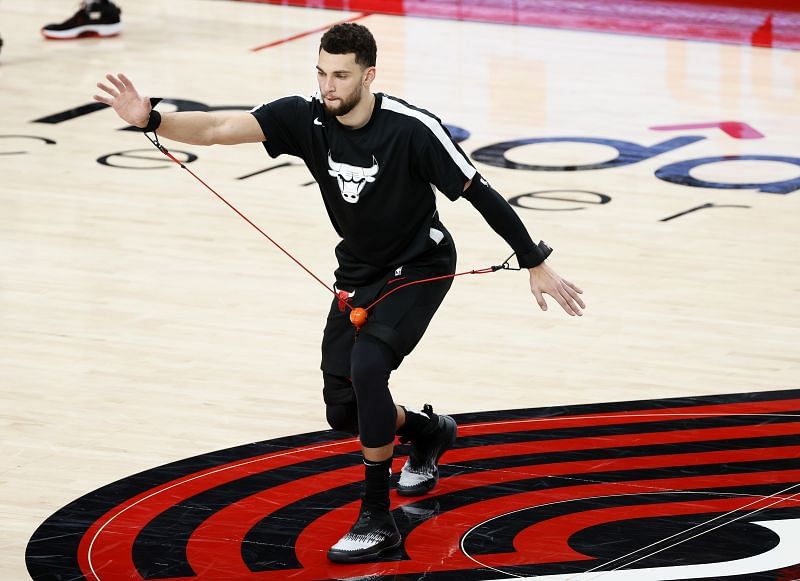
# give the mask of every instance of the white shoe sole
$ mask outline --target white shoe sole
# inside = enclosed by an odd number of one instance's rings
[[[114,24],[108,24],[104,25],[90,24],[78,27],[70,30],[58,31],[42,29],[41,32],[44,38],[62,40],[79,38],[83,36],[91,36],[108,37],[118,35],[122,30],[122,23],[116,23]]]

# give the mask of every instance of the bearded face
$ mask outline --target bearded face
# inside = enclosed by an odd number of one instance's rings
[[[332,54],[320,49],[317,67],[317,75],[320,93],[327,113],[332,116],[342,117],[351,112],[369,92],[369,84],[374,76],[374,67],[364,67],[358,64],[353,53],[341,54]]]
[[[323,101],[327,114],[334,116],[343,116],[350,112],[358,104],[362,97],[363,90],[360,84],[348,95],[333,95],[329,96],[323,93]]]

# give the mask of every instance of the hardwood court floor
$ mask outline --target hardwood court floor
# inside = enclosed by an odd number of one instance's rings
[[[4,458],[0,478],[0,579],[25,579],[24,546],[39,523],[67,502],[110,482],[164,463],[239,444],[326,428],[320,397],[318,345],[329,296],[184,172],[166,163],[141,135],[126,131],[109,110],[55,122],[53,117],[90,103],[96,81],[107,72],[125,72],[148,94],[218,106],[250,107],[282,95],[314,92],[317,34],[263,50],[251,49],[357,15],[353,13],[238,3],[180,0],[123,2],[125,31],[118,39],[49,43],[38,37],[39,26],[65,17],[74,6],[57,0],[0,1],[0,103],[0,414]],[[359,21],[373,29],[380,45],[377,90],[403,97],[470,133],[462,146],[469,155],[497,143],[569,136],[573,141],[520,144],[505,155],[518,165],[584,166],[615,159],[614,143],[638,162],[595,170],[537,171],[474,163],[505,197],[520,199],[519,213],[532,232],[556,248],[551,265],[585,289],[586,316],[571,319],[554,307],[540,313],[520,272],[459,278],[424,340],[392,380],[397,402],[460,412],[796,388],[800,377],[798,193],[722,188],[720,184],[784,183],[778,189],[798,188],[797,134],[800,129],[800,53],[783,50],[491,24],[373,15]],[[167,145],[198,156],[192,168],[327,281],[333,268],[334,235],[306,170],[296,163],[239,179],[290,160],[270,160],[259,145],[209,148]],[[462,270],[496,264],[510,253],[467,203],[441,200],[440,210],[458,245]],[[742,125],[660,131],[652,127],[723,122],[745,123],[764,137],[735,139]],[[663,168],[667,177],[715,182],[718,187],[696,187],[655,177]],[[688,159],[756,156],[711,163],[687,170]],[[651,156],[654,144],[681,138],[680,146]],[[484,159],[499,160],[495,146]]]

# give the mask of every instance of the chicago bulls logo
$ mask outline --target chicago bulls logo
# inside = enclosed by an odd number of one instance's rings
[[[375,181],[375,177],[379,170],[379,164],[373,155],[373,163],[371,167],[360,167],[334,161],[329,153],[328,155],[329,175],[336,178],[340,190],[344,200],[353,204],[359,201],[360,194],[366,184]]]

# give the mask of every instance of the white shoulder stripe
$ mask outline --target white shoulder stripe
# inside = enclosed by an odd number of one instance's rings
[[[381,108],[415,118],[422,122],[433,134],[437,138],[467,179],[472,179],[476,172],[475,168],[470,164],[459,150],[454,145],[453,141],[447,134],[437,120],[422,112],[407,106],[385,95],[382,98]]]

